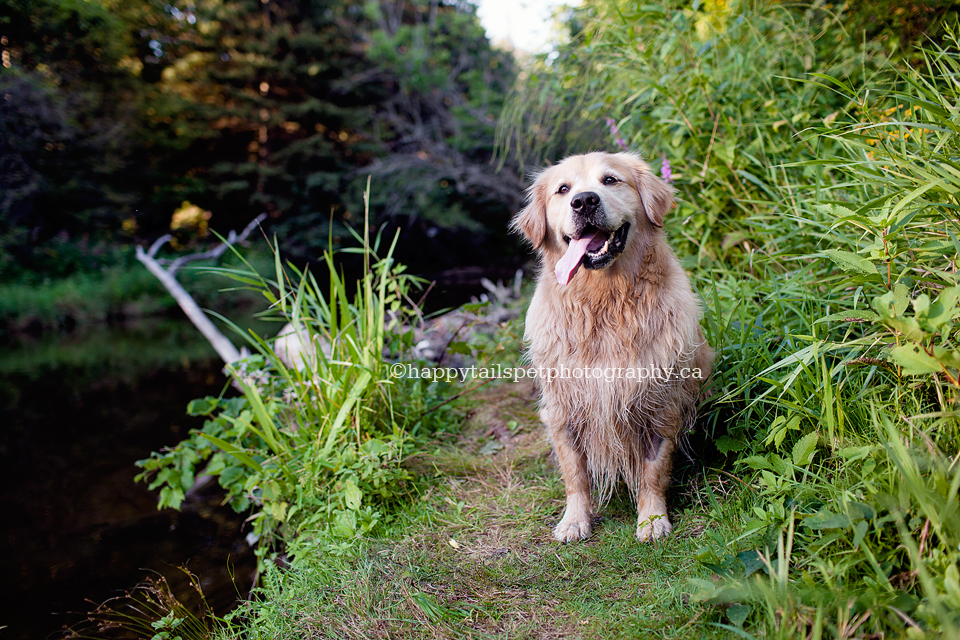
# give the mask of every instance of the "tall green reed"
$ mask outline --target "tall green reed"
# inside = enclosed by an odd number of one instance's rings
[[[730,627],[745,637],[839,637],[940,634],[952,637],[957,623],[951,606],[960,542],[950,520],[957,501],[955,478],[960,440],[956,409],[960,363],[957,347],[960,298],[956,274],[960,245],[956,221],[958,183],[956,104],[960,57],[955,32],[946,33],[947,47],[923,49],[924,68],[893,67],[872,43],[860,43],[825,6],[731,3],[656,4],[586,2],[580,10],[579,37],[553,61],[552,81],[571,105],[584,90],[592,97],[568,115],[595,122],[611,116],[631,147],[642,149],[656,168],[661,157],[668,161],[680,202],[667,228],[704,300],[706,335],[717,351],[714,401],[706,412],[714,440],[745,484],[736,511],[715,503],[711,517],[740,519],[740,533],[728,540],[707,536],[699,559],[723,578],[719,583],[692,584],[696,600],[722,608]]]
[[[275,244],[274,277],[267,279],[252,269],[213,269],[234,280],[237,286],[259,292],[271,304],[265,315],[288,324],[301,355],[295,364],[273,340],[236,328],[254,354],[226,369],[243,396],[198,399],[187,408],[191,414],[207,416],[205,426],[174,448],[137,463],[144,469],[137,479],[150,482],[151,489],[161,488],[159,506],[178,508],[199,473],[218,478],[235,510],[249,510],[260,561],[282,549],[293,556],[317,547],[346,553],[357,536],[372,531],[388,514],[390,501],[410,490],[412,477],[402,465],[412,431],[424,429],[424,422],[439,419],[425,410],[443,390],[443,384],[391,378],[388,360],[403,358],[418,312],[409,295],[418,282],[393,259],[396,237],[380,258],[381,235],[369,239],[366,226],[363,236],[357,235],[363,269],[353,288],[330,250],[322,258],[328,277],[323,288],[311,271],[282,264]]]

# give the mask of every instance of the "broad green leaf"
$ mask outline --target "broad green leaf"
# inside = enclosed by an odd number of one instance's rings
[[[345,511],[337,514],[335,519],[333,528],[336,535],[342,538],[348,538],[356,535],[356,527],[357,523],[355,511]]]
[[[930,355],[916,343],[912,342],[901,346],[893,348],[890,352],[892,360],[897,364],[901,366],[904,375],[919,375],[935,373],[941,371],[943,367],[939,361],[934,357]]]
[[[719,586],[707,579],[691,578],[688,582],[691,592],[690,601],[709,605],[735,602],[743,599],[748,594],[746,589],[742,584],[729,582]]]
[[[814,206],[814,209],[821,213],[839,218],[862,218],[857,216],[855,212],[841,205],[835,204],[819,204]]]
[[[737,558],[740,560],[744,567],[744,577],[748,577],[757,571],[764,567],[763,559],[758,550],[749,550],[737,553]]]
[[[768,436],[764,439],[764,444],[768,445],[772,443],[779,449],[788,431],[798,429],[802,418],[798,415],[794,415],[788,420],[783,416],[778,416],[770,426]]]
[[[352,478],[346,480],[344,484],[344,497],[345,503],[348,509],[355,511],[360,508],[362,501],[362,493]]]
[[[849,516],[843,513],[839,514],[834,514],[828,511],[824,511],[812,517],[808,518],[804,523],[812,529],[829,529],[846,528],[851,524],[851,520]]]
[[[943,289],[935,302],[929,306],[924,324],[932,331],[938,331],[939,327],[957,317],[958,313],[958,301],[960,301],[960,287],[956,286]]]
[[[881,318],[894,318],[900,316],[906,311],[909,301],[907,287],[902,283],[898,283],[893,290],[889,291],[883,295],[876,298],[872,301],[872,305]]]
[[[875,321],[879,320],[879,316],[875,312],[863,309],[840,312],[825,316],[815,321],[815,324],[837,321],[852,322],[862,320]]]
[[[218,399],[208,396],[201,399],[195,399],[188,404],[187,411],[188,415],[194,416],[205,415],[209,415],[218,407]]]
[[[960,606],[960,571],[955,563],[950,562],[945,572],[943,581],[946,594],[951,604],[955,607]]]
[[[815,431],[806,435],[797,442],[793,447],[792,456],[794,463],[798,466],[805,466],[809,465],[813,458],[819,438],[819,434]]]
[[[717,450],[724,454],[731,452],[741,451],[747,447],[747,444],[741,440],[732,438],[726,435],[718,437],[714,442],[715,447],[716,446]]]
[[[934,356],[942,365],[960,370],[960,351],[938,346],[934,348]]]
[[[448,352],[452,354],[456,354],[470,356],[472,355],[472,350],[470,344],[464,341],[451,341],[448,346]]]
[[[877,513],[875,509],[871,505],[860,502],[850,502],[848,505],[848,513],[853,521],[861,520],[865,519],[870,520],[876,517]]]
[[[874,445],[864,445],[866,446],[854,447],[848,447],[839,449],[837,452],[844,460],[850,462],[867,457],[874,449]]]
[[[876,266],[871,262],[858,254],[837,249],[828,249],[821,252],[832,261],[846,271],[855,271],[867,275],[879,275]]]
[[[854,532],[853,547],[858,548],[861,542],[862,542],[869,527],[869,523],[864,520],[857,522],[854,526]]]
[[[266,504],[264,508],[270,513],[270,515],[279,522],[284,522],[287,514],[288,502],[271,502]]]
[[[206,433],[199,432],[200,436],[206,439],[251,469],[258,473],[264,472],[262,466],[258,463],[248,454],[232,444],[221,439]]]
[[[175,489],[168,486],[161,490],[160,496],[158,504],[158,508],[161,508],[165,506],[178,510],[184,498],[184,494],[182,490],[178,488]]]
[[[770,470],[774,468],[766,457],[760,456],[749,456],[740,460],[756,471],[764,469]]]
[[[916,316],[926,315],[930,307],[930,297],[926,294],[922,294],[915,298],[912,302]]]
[[[727,610],[727,616],[734,625],[739,628],[742,628],[746,620],[752,611],[752,606],[741,604],[731,604]]]
[[[898,317],[885,320],[886,324],[904,335],[908,340],[915,341],[922,341],[928,334],[920,328],[920,326],[916,319],[912,317]]]
[[[238,484],[242,484],[245,480],[246,474],[242,466],[230,466],[229,467],[225,467],[219,475],[219,483],[224,488],[230,488],[231,485]]]
[[[770,471],[763,469],[765,470],[761,470],[761,476],[764,482],[771,488],[776,489],[778,485],[777,477]]]

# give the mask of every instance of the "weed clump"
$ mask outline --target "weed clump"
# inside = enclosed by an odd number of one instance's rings
[[[254,354],[226,369],[243,395],[236,397],[203,398],[190,403],[188,413],[208,417],[205,425],[173,449],[156,453],[137,464],[144,470],[137,478],[160,490],[159,507],[178,508],[200,474],[216,477],[227,493],[226,501],[238,512],[252,511],[250,541],[254,542],[262,571],[268,559],[290,558],[310,553],[348,553],[358,537],[373,533],[387,517],[397,498],[411,494],[414,478],[401,461],[412,451],[416,436],[434,431],[446,413],[428,411],[437,401],[449,382],[391,376],[389,361],[409,353],[417,310],[409,301],[416,280],[392,259],[396,239],[383,258],[377,258],[380,236],[370,245],[362,238],[364,270],[352,294],[330,251],[323,257],[330,281],[322,288],[312,273],[276,262],[274,279],[268,280],[253,270],[219,269],[222,274],[263,295],[271,305],[265,315],[294,327],[302,354],[293,360],[277,345],[251,332],[243,334]]]

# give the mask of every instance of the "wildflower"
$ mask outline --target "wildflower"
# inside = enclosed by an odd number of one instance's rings
[[[615,139],[615,143],[624,151],[627,151],[628,149],[625,139],[621,137],[621,133],[616,125],[616,121],[612,118],[606,118],[606,123]]]
[[[670,162],[664,154],[662,160],[661,171],[661,175],[664,181],[668,183],[672,183],[673,179]]]

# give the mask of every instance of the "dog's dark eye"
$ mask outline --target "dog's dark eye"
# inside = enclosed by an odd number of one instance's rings
[[[602,184],[607,185],[615,184],[616,183],[620,181],[615,177],[613,176],[607,176],[602,179]]]
[[[558,189],[557,193],[560,194],[566,194],[569,190],[569,186],[565,184],[562,184]]]

